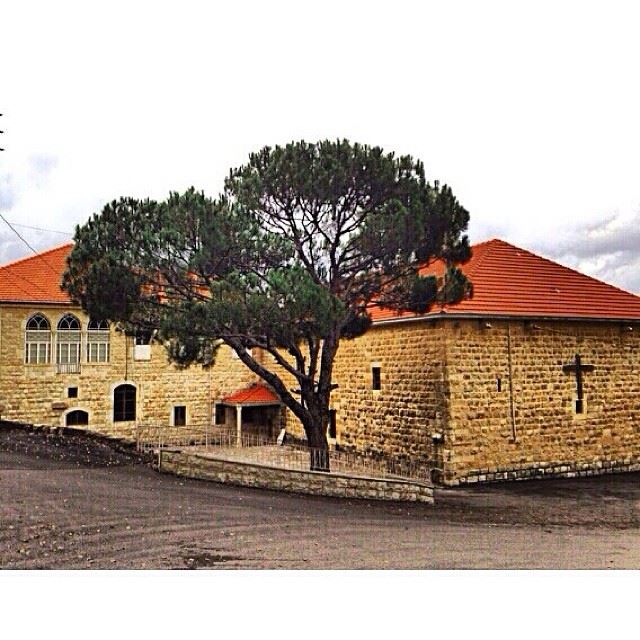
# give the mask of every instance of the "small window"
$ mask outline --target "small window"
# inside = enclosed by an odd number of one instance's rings
[[[113,422],[128,421],[132,421],[136,419],[136,388],[132,385],[124,384],[114,388],[114,399]]]
[[[146,361],[151,360],[151,343],[152,335],[151,331],[137,330],[134,339],[134,352],[133,350],[134,360],[141,361]]]
[[[372,390],[381,390],[381,368],[378,366],[373,366],[371,370],[372,372]]]
[[[337,437],[336,414],[336,409],[330,409],[329,411],[328,438],[334,439]]]
[[[224,404],[215,404],[215,425],[224,425],[226,421],[226,408]]]
[[[173,420],[174,426],[186,426],[186,406],[182,405],[180,406],[174,406],[173,411]]]
[[[582,414],[585,412],[584,409],[584,403],[583,399],[576,399],[575,402],[575,413],[578,414]]]
[[[69,398],[77,398],[78,396],[78,387],[68,387],[67,392],[68,399]]]
[[[148,330],[140,330],[142,329],[136,331],[135,336],[135,344],[140,346],[141,345],[150,345],[152,336],[152,332]]]
[[[500,376],[496,377],[496,390],[497,392],[501,392],[502,388],[502,381]]]
[[[81,410],[75,410],[70,412],[66,416],[66,426],[84,426],[88,425],[88,412]]]

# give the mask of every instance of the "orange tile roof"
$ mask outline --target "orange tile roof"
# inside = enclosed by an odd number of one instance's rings
[[[226,404],[280,404],[280,400],[275,393],[263,385],[259,384],[253,384],[250,387],[237,391],[223,399],[222,402]]]
[[[456,304],[435,307],[421,317],[474,316],[507,316],[545,318],[573,318],[607,320],[640,320],[640,297],[627,292],[500,240],[494,239],[472,246],[472,258],[461,268],[473,284],[473,297]],[[375,322],[420,317],[412,313],[397,313],[392,310],[374,308],[371,315]],[[444,267],[442,263],[433,265],[424,272],[442,273]]]
[[[462,268],[474,285],[473,298],[443,308],[437,307],[422,316],[411,313],[397,313],[393,310],[373,308],[371,312],[374,322],[423,317],[466,315],[567,318],[590,318],[602,320],[640,320],[640,297],[602,282],[498,239],[494,239],[473,246],[471,258]],[[59,287],[72,242],[38,254],[17,260],[0,267],[0,302],[17,302],[70,304],[70,299]],[[423,271],[442,274],[443,263],[435,263]]]
[[[73,244],[68,243],[35,255],[16,260],[0,267],[0,301],[5,302],[61,303],[71,304],[70,298],[60,287],[62,276],[66,268],[66,259],[70,252]]]

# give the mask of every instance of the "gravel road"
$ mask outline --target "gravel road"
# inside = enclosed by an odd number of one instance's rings
[[[418,568],[640,568],[640,474],[624,474],[576,480],[553,480],[487,485],[471,488],[437,490],[435,506],[321,498],[234,487],[159,474],[127,451],[116,451],[103,442],[71,435],[50,435],[0,425],[0,568],[182,568],[186,569],[283,568]]]

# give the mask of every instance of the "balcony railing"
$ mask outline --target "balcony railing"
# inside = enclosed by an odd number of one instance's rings
[[[76,374],[80,373],[81,367],[80,362],[74,362],[70,363],[57,363],[57,373],[62,374]]]

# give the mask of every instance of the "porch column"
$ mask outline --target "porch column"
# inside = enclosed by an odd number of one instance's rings
[[[242,444],[242,405],[236,405],[236,421],[237,439],[236,446],[241,448]]]

